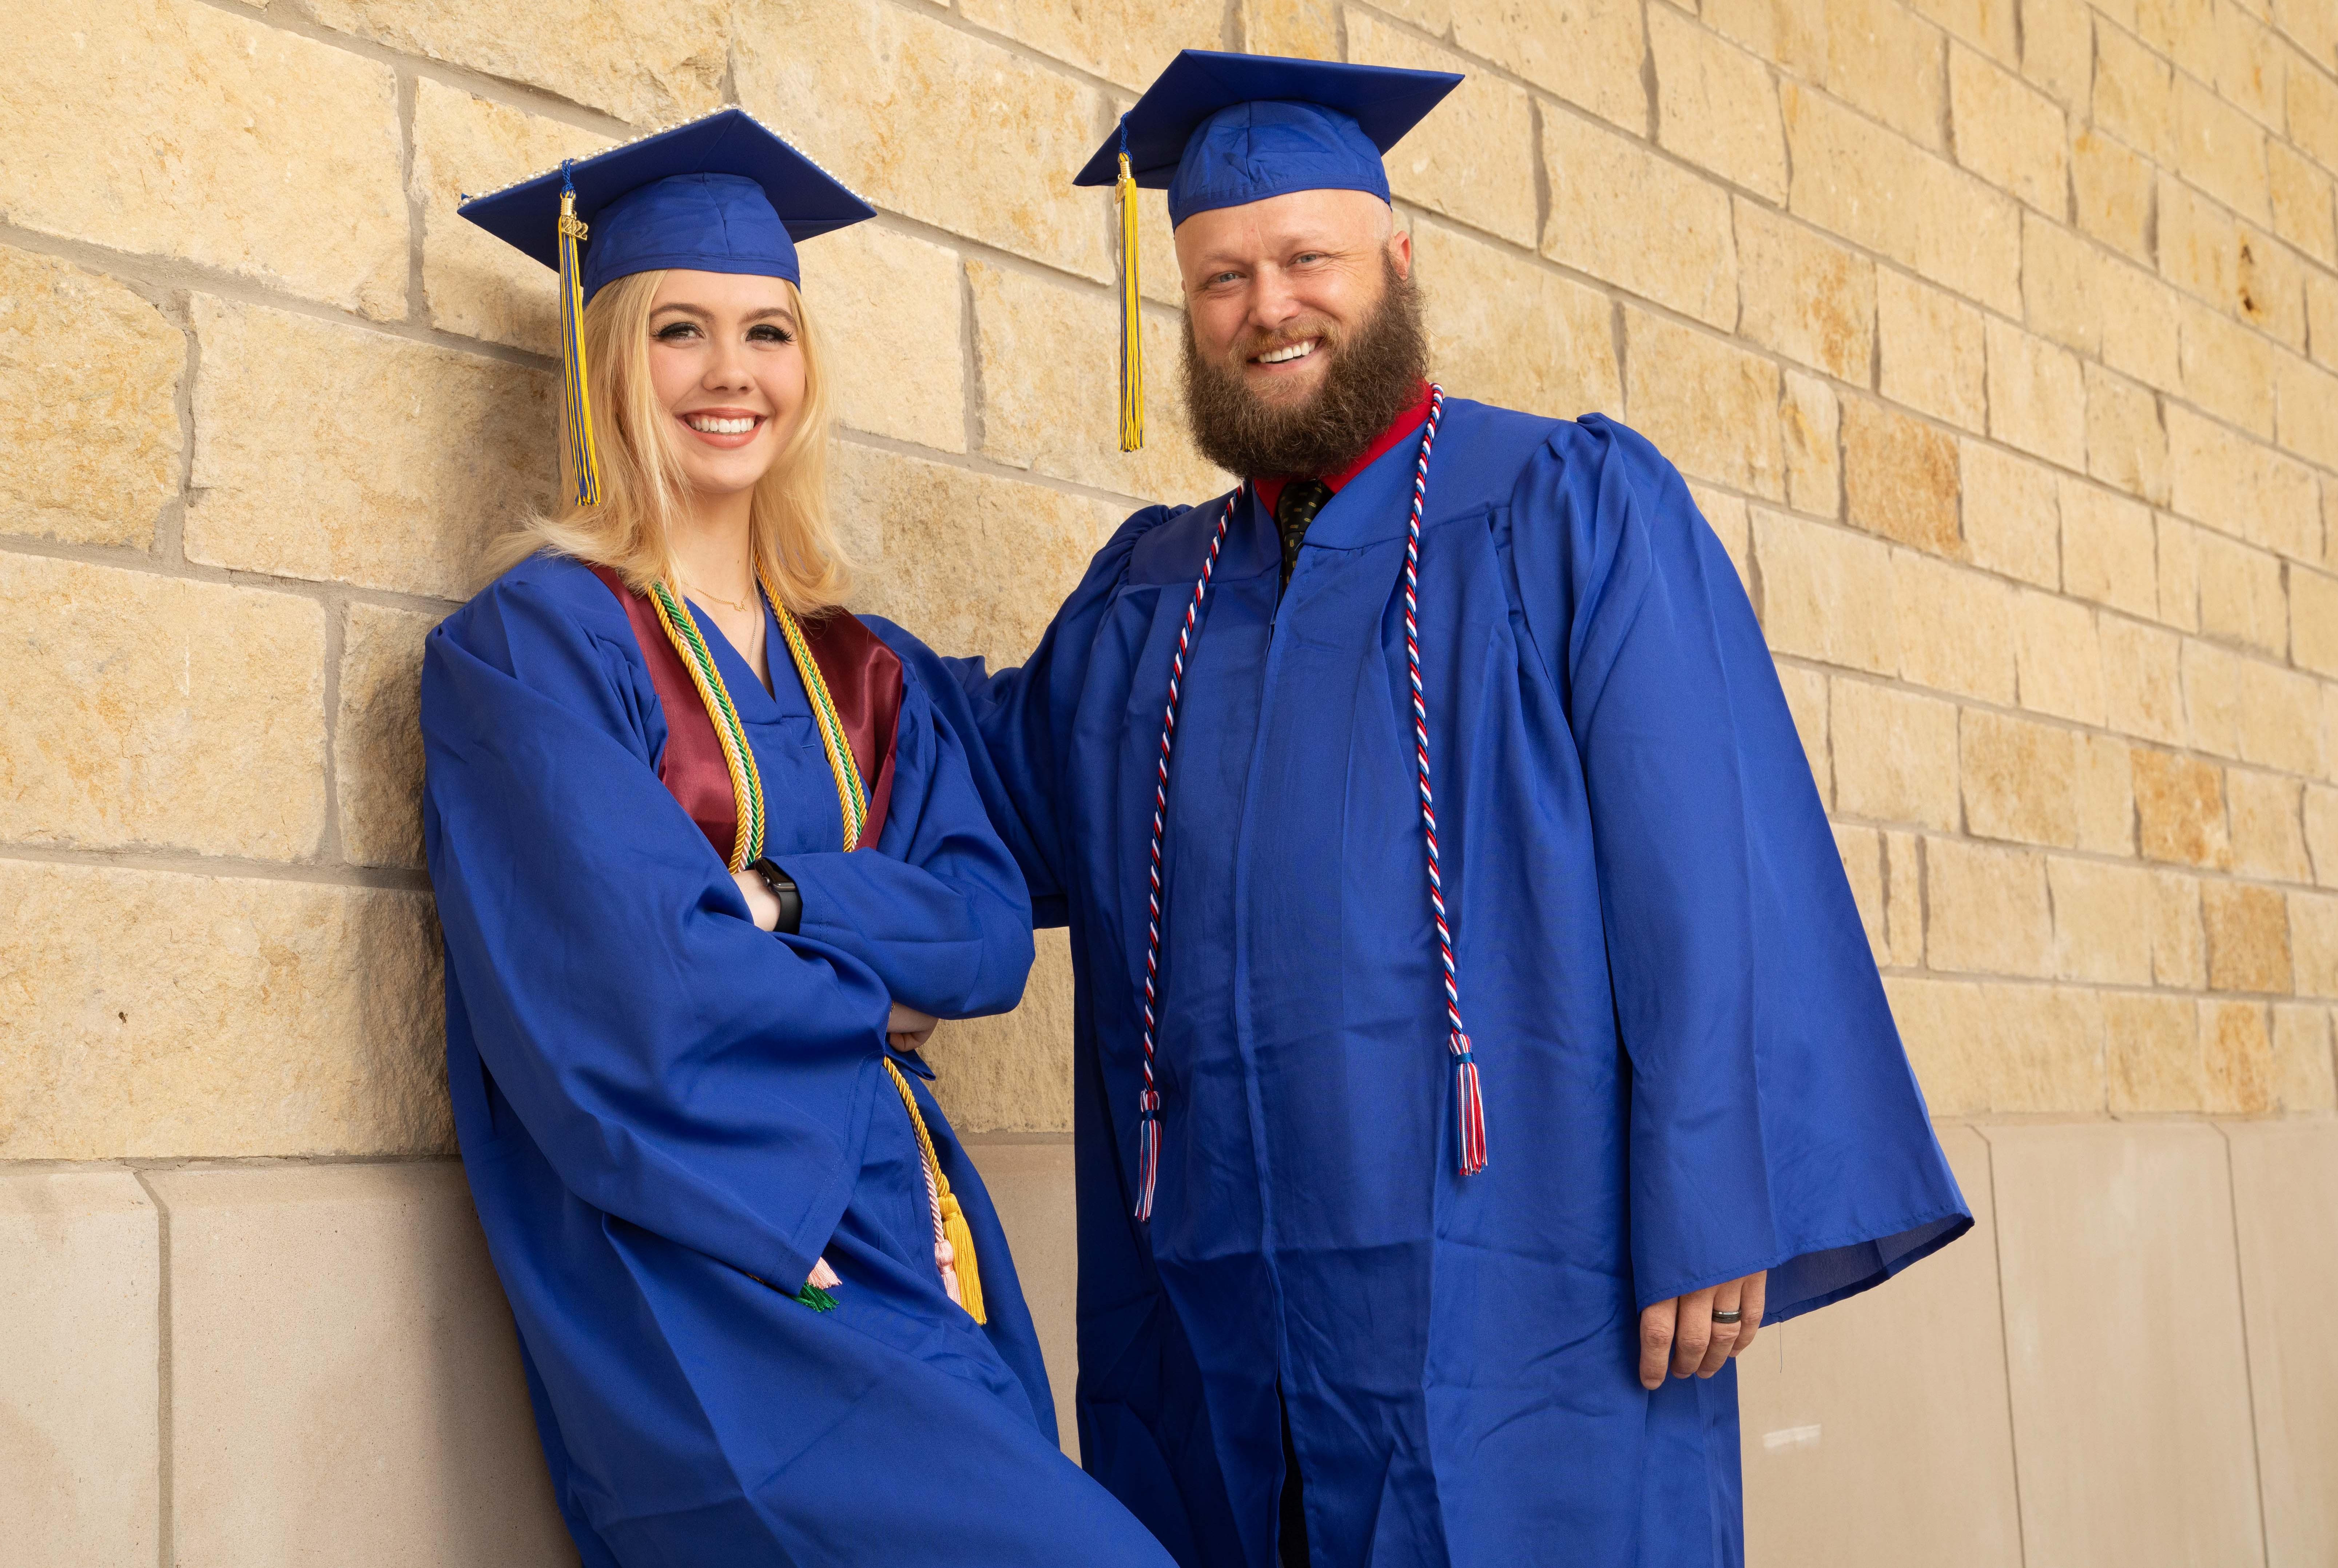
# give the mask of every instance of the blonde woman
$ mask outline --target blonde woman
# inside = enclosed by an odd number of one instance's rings
[[[793,241],[870,215],[856,199],[742,113],[732,110],[469,203],[465,214],[560,270],[567,347],[563,443],[572,493],[508,546],[501,576],[431,635],[423,679],[427,858],[446,933],[448,1079],[472,1192],[516,1317],[555,1491],[586,1565],[1166,1563],[1159,1544],[1061,1455],[1041,1357],[987,1195],[930,1096],[916,1051],[936,1019],[1001,1012],[1017,1001],[1032,956],[1027,890],[984,815],[961,751],[894,649],[907,634],[840,610],[845,576],[824,497],[829,347],[799,289]]]

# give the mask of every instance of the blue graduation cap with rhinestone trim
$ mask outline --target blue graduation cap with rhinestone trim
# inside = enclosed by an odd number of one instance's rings
[[[1142,369],[1136,319],[1137,284],[1136,189],[1166,189],[1173,225],[1200,212],[1307,190],[1351,189],[1390,199],[1382,156],[1464,79],[1458,74],[1190,49],[1181,52],[1131,109],[1073,181],[1079,186],[1115,185],[1119,191],[1122,250],[1122,450],[1135,450],[1143,443]]]
[[[459,215],[561,273],[565,416],[564,434],[583,505],[598,504],[599,486],[581,331],[584,306],[605,284],[640,272],[670,269],[768,276],[801,285],[795,243],[875,216],[873,208],[742,110],[731,107],[462,202]]]

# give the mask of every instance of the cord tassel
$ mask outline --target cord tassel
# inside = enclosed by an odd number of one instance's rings
[[[577,246],[587,238],[588,225],[575,217],[574,188],[568,175],[569,163],[564,162],[560,211],[557,224],[563,338],[564,447],[575,485],[575,499],[580,505],[594,506],[601,502],[601,484],[588,393],[588,377],[582,321],[584,305]]]
[[[1126,144],[1125,119],[1122,124],[1116,189],[1120,227],[1121,258],[1120,450],[1134,452],[1144,446],[1144,384],[1139,305],[1139,217],[1137,186],[1133,175]]]
[[[960,1306],[979,1324],[987,1323],[987,1314],[972,1232],[962,1206],[942,1177],[940,1200],[945,1224],[945,1239],[952,1250]]]
[[[1466,1036],[1459,1036],[1456,1054],[1459,1169],[1466,1176],[1481,1172],[1487,1163],[1485,1122],[1478,1073]]]

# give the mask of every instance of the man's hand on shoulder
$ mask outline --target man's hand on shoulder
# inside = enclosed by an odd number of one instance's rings
[[[1754,1342],[1764,1308],[1766,1271],[1651,1305],[1640,1316],[1639,1378],[1651,1392],[1661,1387],[1666,1376],[1708,1377]]]

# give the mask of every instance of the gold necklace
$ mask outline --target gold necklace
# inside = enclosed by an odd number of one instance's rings
[[[683,580],[693,592],[716,603],[742,613],[749,612],[753,607],[753,597],[752,593],[747,599],[735,601],[712,594],[686,577]]]

